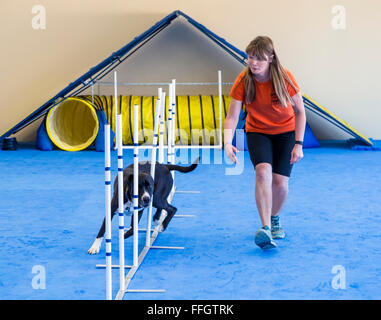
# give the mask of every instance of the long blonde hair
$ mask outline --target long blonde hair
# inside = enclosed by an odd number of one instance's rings
[[[273,59],[270,65],[270,74],[276,94],[282,106],[287,107],[289,103],[293,103],[287,89],[286,80],[297,92],[297,89],[290,79],[286,72],[282,66],[276,53],[274,47],[272,40],[266,36],[259,36],[250,42],[246,49],[246,53],[265,60],[273,55]],[[244,78],[245,90],[245,97],[246,103],[251,103],[255,100],[256,94],[256,90],[254,78],[249,66],[247,66]]]

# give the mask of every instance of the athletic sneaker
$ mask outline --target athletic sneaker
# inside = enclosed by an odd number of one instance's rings
[[[282,239],[286,236],[285,235],[283,228],[281,227],[280,220],[279,216],[271,216],[271,232],[273,239]]]
[[[275,248],[276,246],[275,242],[272,239],[272,237],[270,229],[268,226],[264,226],[266,227],[263,227],[256,232],[255,238],[255,242],[260,248],[265,250],[268,249]]]

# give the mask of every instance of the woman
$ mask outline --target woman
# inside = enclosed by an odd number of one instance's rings
[[[304,158],[302,149],[306,118],[304,106],[300,89],[291,73],[283,68],[275,52],[272,40],[265,36],[259,36],[252,41],[245,50],[248,56],[248,65],[245,69],[237,78],[230,93],[231,97],[230,108],[224,123],[224,145],[227,156],[238,165],[238,161],[235,154],[239,151],[231,144],[242,106],[245,102],[247,113],[245,128],[250,157],[255,169],[255,197],[257,206],[262,224],[262,228],[257,231],[255,237],[255,242],[261,249],[268,249],[276,247],[274,240],[284,238],[285,234],[279,219],[279,214],[286,200],[288,192],[288,184],[293,164]]]

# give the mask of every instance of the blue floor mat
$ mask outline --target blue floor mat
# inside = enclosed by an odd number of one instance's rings
[[[165,289],[165,293],[127,293],[124,299],[180,299],[184,300],[219,299],[381,299],[381,290],[378,282],[381,275],[381,196],[381,152],[353,151],[344,143],[330,143],[315,149],[304,149],[304,159],[294,166],[290,181],[289,196],[280,216],[287,238],[276,241],[278,248],[264,252],[254,244],[255,231],[261,226],[254,198],[255,174],[247,152],[240,152],[240,167],[236,175],[226,175],[233,167],[225,163],[224,158],[211,157],[209,165],[206,154],[196,171],[186,174],[176,173],[176,188],[183,190],[199,190],[200,194],[176,194],[172,202],[178,209],[178,214],[195,214],[196,218],[174,218],[166,231],[158,236],[157,245],[184,246],[186,250],[151,250],[131,282],[130,289]],[[68,152],[61,151],[41,152],[28,145],[22,145],[18,151],[0,151],[0,242],[0,299],[105,299],[105,270],[95,268],[95,264],[104,264],[104,242],[99,255],[91,256],[87,253],[98,231],[104,215],[104,153],[92,151]],[[113,219],[112,227],[113,247],[113,263],[118,264],[117,219]],[[345,271],[345,289],[336,289],[334,285],[337,265]],[[45,271],[46,282],[43,289],[35,288],[36,266]],[[125,241],[127,265],[132,263],[132,238]],[[118,270],[113,270],[113,295],[115,296],[119,284]],[[112,151],[112,180],[117,175],[116,152]],[[132,163],[132,152],[127,152],[124,164]],[[140,234],[140,249],[143,244],[145,234]],[[142,226],[147,218],[143,215]],[[130,224],[128,217],[124,224]]]

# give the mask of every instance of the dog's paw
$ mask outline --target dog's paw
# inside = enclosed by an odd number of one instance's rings
[[[156,229],[157,227],[158,232],[163,232],[164,230],[162,224],[160,224],[160,220],[153,220],[155,227]]]
[[[88,253],[92,255],[97,254],[99,253],[101,244],[102,238],[97,238],[94,242],[90,249],[89,248]]]
[[[130,228],[126,230],[124,234],[124,239],[126,239],[133,235],[133,229],[132,227],[128,227]]]
[[[99,252],[99,248],[95,248],[93,245],[89,250],[86,251],[90,254],[98,254]]]
[[[99,253],[100,249],[99,248],[95,248],[91,247],[88,251],[89,254],[94,255]]]

